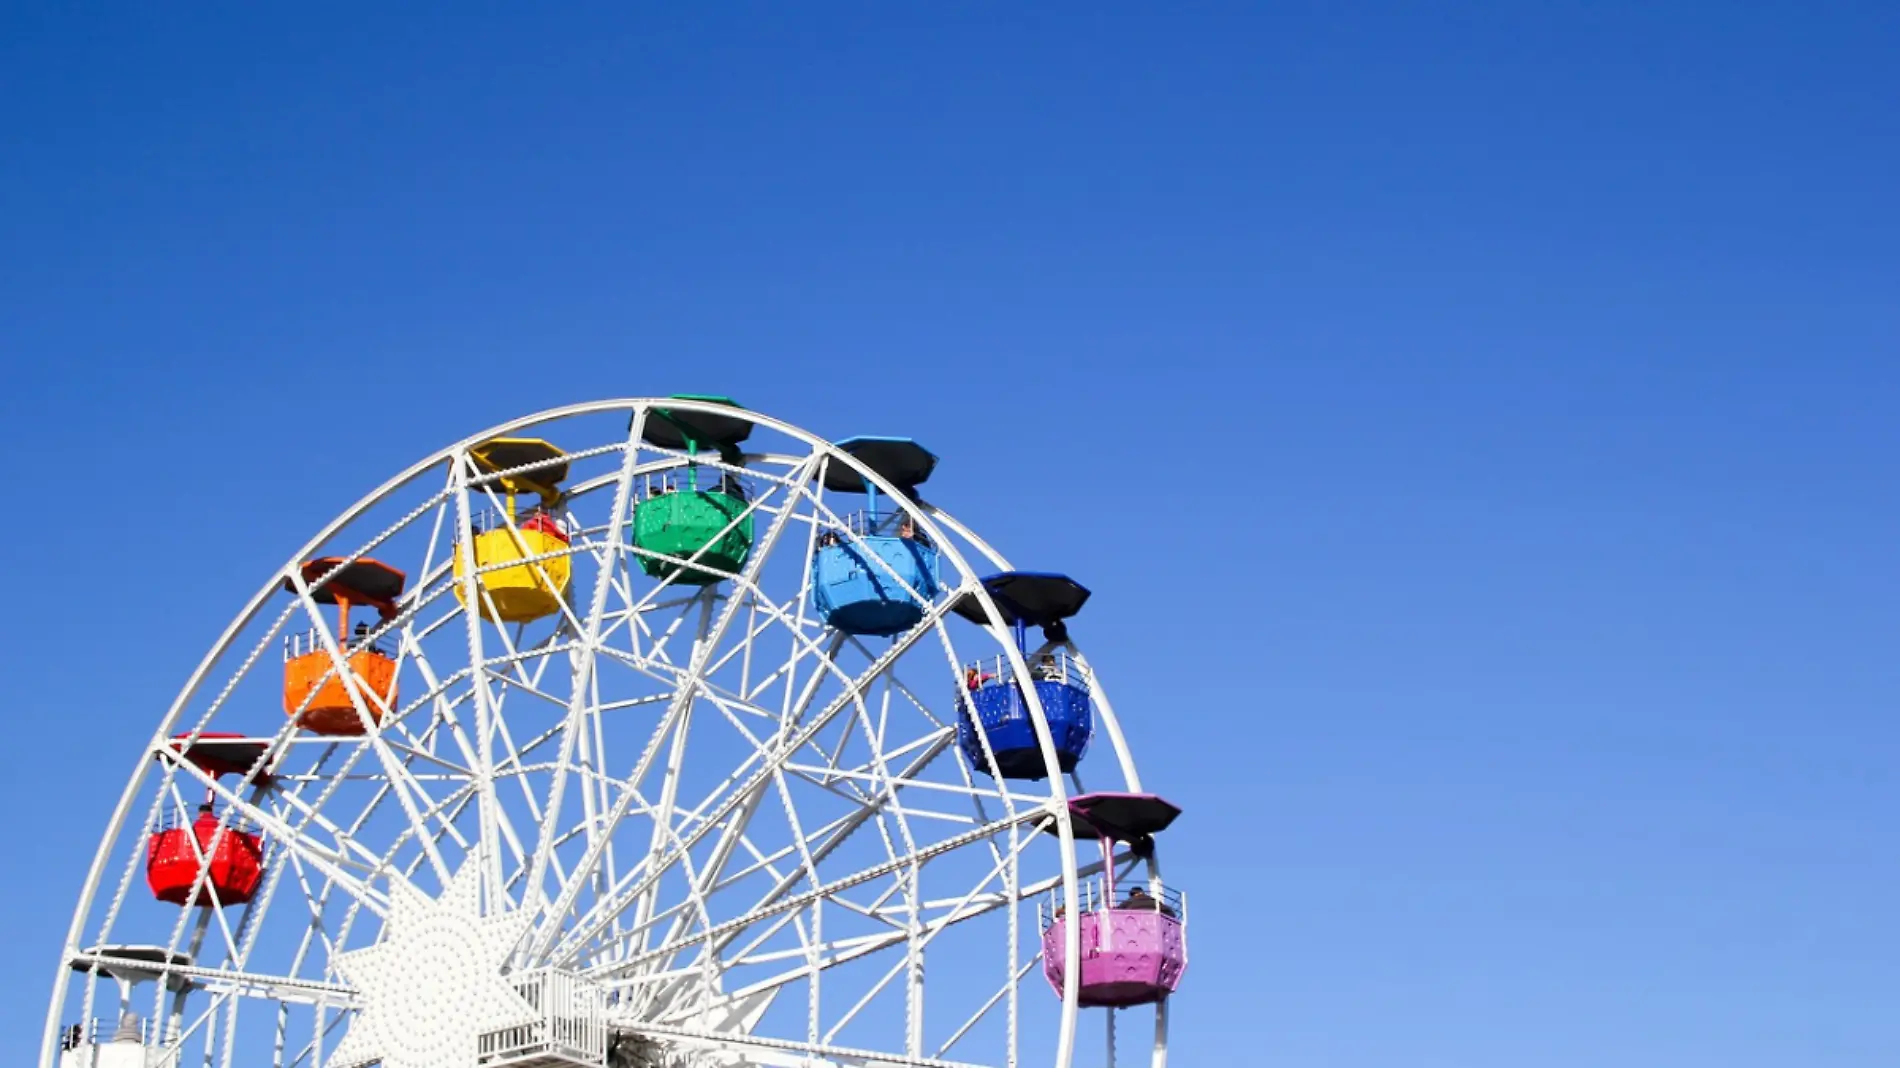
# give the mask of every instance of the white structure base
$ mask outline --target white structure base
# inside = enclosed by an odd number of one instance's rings
[[[175,1051],[160,1047],[148,1046],[138,1040],[128,1041],[84,1042],[62,1052],[59,1061],[60,1068],[177,1068],[178,1060]]]

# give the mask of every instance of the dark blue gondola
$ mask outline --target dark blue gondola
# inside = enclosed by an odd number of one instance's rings
[[[1092,688],[1084,665],[1060,648],[1028,656],[1025,635],[1028,625],[1040,626],[1050,643],[1067,642],[1066,620],[1078,613],[1090,592],[1066,575],[1008,571],[982,580],[1007,626],[1014,628],[1019,649],[1025,652],[1032,683],[1052,734],[1060,774],[1071,772],[1085,756],[1092,734]],[[1039,780],[1050,775],[1024,697],[1006,656],[967,666],[959,699],[958,744],[974,771],[992,774],[981,743],[987,738],[1001,778]],[[966,594],[952,610],[979,625],[991,625],[990,616],[974,594]]]
[[[834,492],[867,494],[866,509],[846,517],[842,527],[821,531],[811,566],[811,600],[814,611],[830,626],[852,635],[889,636],[903,633],[922,620],[926,605],[940,593],[938,552],[902,505],[879,512],[876,487],[846,464],[831,463],[824,477],[825,488]],[[839,448],[865,465],[908,497],[929,477],[938,459],[911,439],[858,436],[838,443]]]

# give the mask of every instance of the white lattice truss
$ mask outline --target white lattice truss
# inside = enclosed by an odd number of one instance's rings
[[[1001,655],[1028,697],[1045,761],[1055,764],[1055,746],[1027,674],[1039,637],[1024,652],[975,578],[1009,565],[971,531],[921,498],[909,502],[852,457],[807,432],[758,414],[741,464],[645,444],[641,432],[655,410],[731,411],[687,400],[628,400],[561,408],[486,431],[414,465],[344,513],[284,566],[240,613],[160,720],[111,820],[78,902],[47,1020],[41,1065],[59,1065],[66,1025],[110,1012],[111,982],[72,966],[110,965],[108,945],[156,945],[190,957],[137,990],[137,1009],[181,1066],[312,1068],[328,1063],[365,1006],[338,960],[382,941],[395,887],[435,897],[469,864],[488,912],[528,916],[506,969],[544,1018],[483,1037],[483,1064],[1041,1065],[1114,1060],[1114,1022],[1079,1039],[1073,984],[1061,1002],[1042,983],[1033,898],[1056,891],[1076,910],[1076,882],[1101,867],[1092,843],[1077,854],[1064,799],[1084,789],[1140,790],[1134,763],[1095,668],[1096,746],[1076,774],[1034,783],[975,774],[956,746],[956,696],[963,664]],[[572,537],[564,553],[574,574],[559,612],[530,624],[495,626],[463,606],[485,595],[470,556],[458,585],[451,568],[474,514],[505,509],[498,474],[479,471],[467,450],[497,436],[552,439],[572,466],[558,510]],[[918,625],[892,639],[851,637],[826,629],[810,609],[808,564],[820,536],[865,499],[824,489],[825,470],[842,463],[908,509],[941,553],[943,588]],[[631,513],[648,478],[691,467],[746,480],[755,542],[742,570],[702,588],[652,578],[640,569]],[[152,902],[143,884],[145,838],[162,820],[191,812],[206,797],[262,831],[268,875],[249,904],[186,909]],[[316,555],[378,558],[410,576],[397,616],[374,631],[398,662],[399,696],[386,714],[342,666],[351,642],[305,584],[297,565]],[[300,733],[284,714],[278,645],[309,628],[364,717],[382,726],[357,739]],[[267,740],[268,787],[215,778],[173,755],[172,736],[221,730]],[[1164,1064],[1166,1005],[1138,1055],[1123,1035],[1123,1061]],[[991,620],[985,628],[948,614],[950,601],[973,590]],[[998,494],[1037,479],[999,477]]]

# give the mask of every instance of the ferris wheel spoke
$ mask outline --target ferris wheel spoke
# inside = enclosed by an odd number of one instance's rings
[[[337,952],[338,943],[332,939],[324,920],[324,911],[328,904],[330,892],[336,885],[333,880],[326,880],[320,891],[313,888],[301,857],[294,850],[285,850],[285,855],[297,877],[297,882],[304,894],[309,920],[288,968],[288,975],[298,975],[313,943],[320,942],[323,948],[322,960],[333,959]]]
[[[337,851],[326,851],[311,843],[307,836],[301,837],[299,845],[289,847],[301,854],[303,859],[317,867],[355,898],[368,900],[380,913],[385,900],[369,890],[370,880],[394,870],[391,860],[393,854],[405,846],[413,832],[407,832],[392,842],[388,853],[378,854],[316,813],[306,812],[309,817],[301,826],[307,829],[312,826],[322,830],[338,843]],[[340,877],[337,869],[355,869],[361,876]],[[327,859],[333,862],[327,866],[323,863]]]
[[[831,669],[847,637],[840,633],[829,636],[825,642],[797,642],[791,654],[782,665],[761,677],[749,690],[743,691],[742,696],[749,702],[755,702],[783,679],[788,706],[795,688],[800,665],[809,660],[820,662],[817,680],[808,680],[808,686],[798,691],[801,695],[799,715],[815,694],[813,687]],[[762,628],[776,624],[790,629],[796,634],[802,633],[804,628],[795,617],[789,619],[785,614],[768,612],[766,622],[758,625]],[[789,721],[796,718],[789,707],[781,713],[781,718]]]
[[[861,698],[861,692],[918,639],[927,626],[934,625],[948,609],[948,601],[929,608],[923,622],[916,628],[895,640],[889,650],[871,664],[870,669],[846,683],[845,691],[836,698],[811,722],[795,729],[797,722],[788,718],[779,736],[784,739],[775,753],[767,756],[762,767],[753,773],[746,788],[725,806],[735,807],[753,798],[762,790],[769,775],[778,770],[801,748],[810,743],[829,722]],[[825,661],[835,669],[835,647]]]
[[[870,782],[880,791],[880,808],[892,816],[899,832],[904,852],[914,854],[917,850],[917,843],[912,833],[902,803],[897,799],[896,788],[885,760],[879,726],[872,724],[866,704],[854,701],[854,717],[862,729],[867,745],[874,774]],[[887,682],[884,697],[888,701],[889,690]]]
[[[810,831],[806,839],[782,846],[768,853],[742,836],[741,845],[753,859],[752,863],[725,874],[707,890],[707,896],[711,897],[749,880],[751,876],[765,872],[780,880],[798,878],[801,873],[782,874],[775,866],[796,854],[808,855],[820,860],[826,845],[841,841],[865,814],[859,813],[847,813],[822,826]]]
[[[510,655],[505,666],[513,671],[512,675],[506,671],[486,670],[489,683],[502,687],[504,693],[497,703],[505,703],[509,695],[518,694],[557,709],[565,710],[569,701],[542,688],[541,681],[556,656],[581,652],[578,642],[564,642],[541,647],[535,647]]]
[[[928,703],[918,697],[912,688],[906,685],[893,669],[888,678],[889,684],[897,694],[903,697],[908,704],[934,727],[944,727],[954,722],[954,714],[947,719],[940,718],[933,713]],[[950,659],[954,668],[955,660],[953,655]]]
[[[167,1021],[166,1030],[176,1036],[175,1041],[182,1044],[200,1036],[211,1036],[215,1030],[215,1022],[218,1014],[234,996],[233,992],[227,989],[207,993],[204,1006],[193,1012],[186,1012],[177,995],[173,997],[174,1004],[172,1008],[164,1010],[154,1009],[153,1019],[158,1019],[161,1012]]]
[[[621,793],[614,809],[600,821],[608,828],[617,826],[630,815],[650,817],[655,809],[631,783],[616,780],[615,785]],[[607,882],[609,889],[597,893],[597,901],[630,900],[629,890],[650,867],[655,855],[648,851],[623,876]],[[559,923],[574,907],[557,902],[544,911],[543,929],[547,931],[542,940],[550,942],[559,936]],[[598,858],[610,856],[612,837],[608,834],[591,843],[580,864],[584,866],[590,859],[597,860],[593,871],[600,872]],[[579,880],[570,879],[565,897],[578,900],[582,885]],[[601,911],[598,903],[582,920],[593,917]],[[616,910],[608,920],[615,922],[623,909]]]
[[[458,848],[467,849],[467,841],[454,826],[457,813],[471,791],[471,775],[460,768],[440,777],[454,784],[442,798],[426,797],[428,808],[420,810],[422,830],[413,824],[397,833],[387,854],[377,856],[373,849],[357,846],[357,841],[378,810],[398,788],[385,777],[367,777],[374,785],[374,790],[348,827],[339,827],[321,812],[333,798],[333,789],[350,778],[350,767],[364,751],[358,748],[328,784],[332,786],[311,802],[305,802],[301,791],[283,792],[277,799],[284,808],[294,808],[305,819],[297,827],[322,827],[341,843],[375,860],[367,879],[390,869],[391,856],[411,840],[424,835],[437,844],[447,836]],[[405,756],[405,765],[412,760],[426,760],[431,754],[410,750]],[[435,732],[436,723],[431,725],[424,739]]]
[[[387,798],[394,792],[395,786],[386,780],[375,779],[376,789],[348,827],[339,827],[320,812],[329,796],[319,798],[314,804],[306,803],[295,793],[279,798],[285,806],[298,809],[306,817],[300,826],[318,825],[359,853],[374,860],[369,877],[392,870],[393,856],[414,838],[424,836],[439,844],[446,837],[466,851],[468,841],[455,826],[456,817],[472,790],[472,783],[465,775],[451,779],[456,784],[441,798],[429,798],[429,807],[422,811],[424,830],[419,833],[414,824],[397,832],[384,853],[379,855],[372,849],[357,844],[366,827]],[[418,859],[427,859],[424,852]]]
[[[407,767],[390,746],[378,733],[373,731],[364,736],[364,746],[376,759],[384,773],[388,794],[395,797],[399,806],[409,821],[410,830],[435,869],[437,876],[446,882],[448,870],[436,845],[437,836],[431,834],[422,809],[418,808],[417,797],[428,799],[427,790],[409,772]],[[313,809],[309,815],[313,820],[318,816]]]
[[[1010,974],[1003,985],[985,1002],[976,1009],[937,1049],[934,1056],[942,1057],[952,1049],[998,1005],[1011,997],[1031,971],[1043,959],[1039,949]]]
[[[312,1038],[298,1050],[286,1064],[286,1068],[295,1068],[307,1064],[315,1066],[324,1064],[324,1044],[344,1022],[347,1017],[345,1013],[338,1012],[325,1018],[328,1006],[320,1003],[316,1007],[316,1025],[312,1030]]]
[[[694,644],[686,674],[681,680],[676,691],[678,695],[663,722],[669,725],[666,762],[662,775],[660,798],[652,819],[653,826],[648,847],[648,856],[659,855],[666,844],[675,840],[674,814],[687,741],[698,693],[698,676],[710,647],[712,627],[712,596],[708,594],[699,601]],[[654,908],[659,887],[655,880],[644,895],[634,903],[634,924],[639,927]],[[629,784],[636,789],[642,784],[637,775]],[[722,614],[722,624],[730,614]]]
[[[872,764],[867,762],[845,768],[830,759],[823,763],[803,764],[787,763],[786,770],[795,770],[816,778],[818,785],[829,786],[831,778],[864,779],[874,775]],[[955,743],[956,729],[950,726],[937,726],[909,741],[888,749],[884,755],[886,762],[907,758],[916,752],[934,747],[945,741]],[[970,783],[942,783],[919,778],[908,772],[902,772],[895,779],[904,785],[926,790],[949,791],[962,795],[976,794],[1001,799],[1001,792],[990,788],[979,788]]]
[[[806,867],[813,871],[839,848],[860,828],[876,814],[875,808],[864,807],[848,814],[816,834],[812,840],[818,844],[808,851]],[[757,920],[778,907],[806,873],[796,872],[782,876],[772,888],[750,905],[746,912],[747,917]],[[710,939],[711,953],[718,954],[744,934],[751,923],[728,924],[729,929]],[[939,745],[922,753],[906,770],[907,774],[919,773],[951,744],[946,737]],[[676,943],[680,940],[676,934],[668,943]],[[814,887],[819,884],[813,875],[811,881]]]
[[[712,705],[738,730],[747,736],[749,743],[756,744],[757,740],[748,727],[742,727],[739,717],[744,716],[754,721],[756,726],[769,726],[776,732],[782,721],[781,713],[739,697],[736,693],[707,681],[702,687],[701,698]]]
[[[705,596],[711,595],[704,590],[700,590],[678,602],[634,608],[631,617],[638,630],[646,639],[646,650],[635,654],[650,664],[674,666],[668,649],[679,631],[687,623],[688,615],[683,609],[696,604]],[[673,615],[665,628],[657,631],[652,628],[649,616],[656,613],[672,611],[682,609]]]
[[[481,667],[471,673],[475,713],[473,765],[479,832],[473,857],[488,893],[499,894],[503,885],[498,826],[501,806],[494,787],[493,745],[496,711],[487,673],[483,614],[476,606],[487,605],[488,613],[498,620],[503,617],[495,608],[486,584],[477,575],[482,565],[475,555],[474,538],[462,533],[476,529],[471,496],[471,474],[480,475],[466,448],[459,448],[450,455],[451,486],[456,512],[457,542],[454,550],[461,565],[460,599],[469,664]],[[450,877],[445,867],[438,867],[438,876],[446,886]],[[508,644],[505,628],[498,627],[505,648]]]
[[[919,940],[926,945],[945,930],[1006,907],[1013,907],[1062,885],[1060,876],[1038,881],[1016,892],[980,893],[984,886],[997,880],[993,877],[956,901],[939,916],[922,924],[916,931],[896,930],[880,935],[858,936],[825,944],[819,962],[787,970],[754,982],[724,996],[727,1001],[739,1002],[854,963],[874,955]],[[938,1055],[950,1048],[1028,972],[1040,958],[1039,952],[1019,966],[1012,967],[1004,988],[988,1001],[945,1042]],[[826,1041],[833,1041],[846,1023],[902,972],[908,962],[900,958],[853,1010],[831,1028]],[[1099,861],[1082,872],[1093,876],[1102,868]],[[683,1011],[672,1018],[676,1020],[690,1014]]]
[[[421,737],[412,734],[398,726],[384,728],[384,741],[390,750],[397,755],[404,767],[410,769],[410,777],[417,782],[430,775],[464,779],[472,775],[472,769],[450,761],[435,752],[430,740],[435,728],[434,723]],[[433,767],[434,772],[418,772],[413,769],[419,764]],[[396,740],[390,740],[391,735],[396,735]]]
[[[812,673],[796,697],[792,696],[792,687],[796,681],[796,660],[807,653],[807,645],[795,648],[785,676],[785,707],[779,711],[779,735],[785,734],[800,722],[825,681],[827,671],[836,671],[836,660],[845,635],[837,635],[819,652],[821,667]],[[764,791],[758,791],[739,806],[739,811],[714,845],[711,857],[705,866],[705,886],[698,887],[702,894],[708,892],[724,871],[738,840],[745,832],[764,797]],[[748,732],[743,732],[752,743],[753,754],[767,767],[771,761],[771,751]],[[728,782],[738,781],[735,772]]]
[[[761,790],[755,794],[721,825],[721,836],[715,844],[711,858],[691,892],[699,898],[705,898],[729,859],[733,848],[744,839],[744,832],[764,795]],[[730,790],[756,761],[772,771],[773,781],[782,786],[782,776],[770,767],[771,751],[761,746],[755,749],[753,756],[704,800],[698,810],[703,811],[724,797],[731,798]],[[666,855],[660,867],[635,870],[628,875],[629,880],[639,878],[652,885],[699,840],[697,833],[691,842],[680,842],[676,836],[677,851]],[[636,920],[633,929],[644,931],[652,922]],[[681,924],[676,920],[674,930],[667,935],[668,941],[676,936]],[[787,811],[790,818],[796,821],[796,812],[787,800]],[[604,896],[603,902],[615,902],[621,895]],[[711,828],[716,820],[702,820],[702,827]],[[648,853],[649,860],[662,854],[656,849]],[[795,834],[795,841],[804,841]]]
[[[871,812],[886,811],[908,818],[917,818],[961,825],[977,825],[986,821],[972,815],[939,811],[919,805],[900,804],[893,800],[870,800],[838,791],[830,779],[842,779],[877,784],[885,781],[882,775],[864,771],[788,765],[786,770],[817,787],[859,804]],[[899,788],[944,792],[967,796],[979,792],[934,782],[897,778],[892,783]],[[948,735],[939,740],[946,742],[953,740],[954,735]]]
[[[201,983],[211,989],[228,989],[245,996],[281,1001],[324,999],[336,1003],[348,1003],[354,998],[354,989],[344,985],[290,977],[173,963],[166,968],[167,974]],[[70,956],[70,963],[133,970],[150,965],[148,961],[116,956],[109,952],[80,952]]]
[[[238,942],[236,950],[230,961],[234,967],[243,968],[247,966],[259,944],[259,937],[276,899],[286,881],[283,876],[283,865],[278,861],[288,853],[282,846],[272,843],[266,845],[265,872],[260,893],[241,911],[236,935]],[[201,922],[197,938],[201,938],[205,927]],[[196,942],[192,954],[197,955]]]
[[[775,1065],[814,1065],[823,1068],[992,1068],[990,1066],[940,1059],[913,1057],[899,1053],[827,1045],[822,1043],[766,1038],[747,1034],[704,1030],[673,1025],[641,1023],[640,1028],[646,1033],[675,1040],[688,1049],[703,1049],[714,1055],[740,1053],[762,1058],[755,1063]]]
[[[348,827],[340,827],[321,812],[332,799],[328,792],[311,803],[303,798],[300,791],[281,794],[279,799],[286,807],[296,809],[305,819],[298,827],[316,825],[365,856],[376,857],[374,850],[356,844],[359,835],[389,797],[398,795],[400,784],[385,777],[365,776],[376,786],[375,790]],[[455,803],[460,794],[469,787],[466,774],[444,777],[457,784],[440,800],[422,790],[420,780],[410,776],[428,807],[416,810],[418,818],[405,830],[398,833],[395,842],[398,847],[414,836],[437,843],[445,834],[465,849],[468,843],[454,827],[452,820],[443,818],[442,813]],[[332,781],[339,784],[347,777],[347,765]],[[365,750],[360,749],[352,757],[352,761]]]
[[[601,902],[622,901],[632,892],[630,888],[642,879],[652,882],[665,873],[666,869],[653,870],[652,863],[659,854],[650,851],[645,859],[625,876],[626,887],[616,886],[614,891],[601,895]],[[754,804],[726,822],[712,859],[722,864],[730,856],[725,850],[746,840],[741,822],[750,818],[751,811],[756,811],[756,799]],[[682,909],[676,909],[636,921],[625,930],[615,934],[614,943],[637,935],[643,938],[653,924],[670,916],[677,917],[666,939],[673,939],[689,916],[681,915]],[[752,761],[748,762],[706,797],[695,811],[696,821],[703,826],[712,822],[698,815],[728,793]],[[690,889],[692,900],[706,900],[718,885],[715,872],[707,865]],[[690,849],[690,843],[682,842],[676,833],[669,839],[679,851],[668,856],[665,862],[668,868]],[[781,853],[803,849],[802,840],[795,838],[795,844]],[[766,755],[760,751],[755,758]]]
[[[770,617],[760,621],[756,595],[749,592],[742,595],[741,600],[748,613],[748,619],[737,637],[722,654],[709,660],[702,674],[709,679],[716,677],[737,659],[743,663],[749,659],[759,639],[772,632],[777,621]],[[743,701],[747,688],[743,676],[732,695],[736,699]]]
[[[392,872],[406,882],[413,882],[417,872],[426,862],[426,857],[419,851],[405,862],[398,863],[395,856],[405,843],[399,838],[390,848],[388,854],[378,868],[378,872]],[[336,940],[339,945],[347,944],[350,932],[361,915],[366,903],[360,899],[352,899],[348,904],[338,928]],[[453,824],[477,798],[476,792],[472,788],[463,790],[449,813],[448,823]],[[333,958],[329,967],[334,968]]]
[[[447,736],[461,755],[463,764],[456,766],[456,770],[472,779],[477,761],[475,744],[456,709],[464,699],[473,700],[473,689],[467,691],[465,698],[449,700],[448,689],[454,684],[457,672],[444,677],[437,670],[424,650],[420,635],[412,628],[404,628],[400,647],[407,655],[408,662],[422,678],[427,692],[415,707],[420,707],[425,704],[431,707],[430,725],[423,733],[424,738],[433,737],[439,731]]]
[[[817,899],[833,897],[851,888],[890,876],[907,868],[1004,831],[1015,825],[1044,817],[1046,812],[1028,811],[950,838],[907,856],[898,857],[840,878],[805,893],[787,897],[753,910],[749,915],[719,924],[700,932],[687,935],[672,944],[661,946],[600,970],[587,970],[586,974],[603,980],[689,947],[732,935],[761,920],[804,907]]]
[[[799,871],[782,874],[743,833],[743,824],[748,823],[757,806],[749,806],[734,818],[734,827],[729,830],[727,841],[737,831],[737,841],[748,853],[756,858],[757,866],[781,881],[795,883],[801,876],[815,887],[819,882],[817,867],[809,846],[811,839],[802,825],[782,771],[774,771],[772,778],[773,786],[781,801],[800,863]],[[817,907],[813,904],[813,932],[808,936],[799,913],[788,914],[795,926],[805,953],[813,953],[819,919]],[[718,871],[709,871],[693,890],[701,902],[708,896],[708,887],[717,885]],[[722,867],[731,855],[723,840],[716,845],[713,859]],[[676,940],[684,930],[684,924],[677,919],[665,937],[669,941]],[[702,908],[702,923],[710,928],[713,921],[711,914]],[[670,967],[678,955],[667,956],[661,967]],[[717,951],[706,951],[701,955],[710,961]],[[734,724],[750,738],[743,724]]]
[[[511,778],[517,783],[528,817],[538,828],[543,818],[540,801],[533,788],[524,754],[529,753],[562,730],[560,726],[551,729],[522,748],[517,748],[505,718],[497,715],[496,734],[504,749],[504,756],[495,766],[495,778]],[[516,829],[507,807],[497,805],[496,822],[503,842],[513,853],[517,863],[526,868],[530,863],[529,854]],[[537,845],[534,855],[538,857],[544,852]],[[541,840],[537,832],[536,843]]]
[[[677,694],[628,780],[629,788],[616,803],[614,823],[626,809],[650,768],[662,736],[670,734],[674,743],[669,750],[669,772],[663,783],[661,810],[656,816],[652,853],[660,853],[662,829],[669,826],[677,787],[677,759],[682,758],[692,702],[698,696],[700,676],[706,659],[737,615],[737,600],[729,599],[715,620],[709,622],[712,604],[709,591],[700,605],[698,632],[688,669],[688,677],[680,683]],[[740,578],[742,584],[750,586],[785,526],[783,514],[769,526],[758,550],[747,562]],[[603,918],[611,924],[628,906],[650,911],[652,889],[658,885],[657,873],[646,876],[646,883],[627,900],[618,902]],[[582,881],[573,880],[549,915],[562,917],[571,907]],[[580,938],[570,937],[570,944],[584,945],[598,934],[603,924],[598,920],[582,922]],[[590,850],[577,870],[589,872],[600,859],[597,850]],[[670,855],[683,856],[706,830],[704,826]],[[547,937],[535,946],[535,953],[545,953],[550,947]],[[548,939],[558,933],[558,927],[550,922]]]
[[[586,755],[582,743],[589,720],[588,704],[598,705],[597,661],[609,591],[624,559],[622,532],[638,460],[638,444],[645,421],[645,412],[636,412],[630,423],[603,543],[594,554],[596,578],[585,619],[576,623],[577,648],[570,658],[569,693],[556,763],[537,835],[538,844],[524,890],[524,900],[531,894],[535,903],[547,900],[545,881],[549,867],[554,867],[559,885],[584,884],[585,879],[571,879],[559,863],[554,840],[556,823],[562,810],[570,766],[578,752]],[[590,850],[600,837],[591,818],[586,821]],[[584,801],[593,795],[583,786]]]

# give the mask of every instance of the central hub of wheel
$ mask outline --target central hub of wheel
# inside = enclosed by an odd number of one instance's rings
[[[375,946],[338,955],[337,968],[357,990],[360,1009],[346,1036],[328,1062],[334,1068],[351,1068],[379,1061],[384,1068],[464,1068],[477,1062],[489,1035],[534,1027],[537,1006],[502,969],[531,919],[520,911],[481,916],[478,869],[469,862],[455,875],[439,898],[431,899],[402,880],[392,881],[391,907],[383,937]]]

